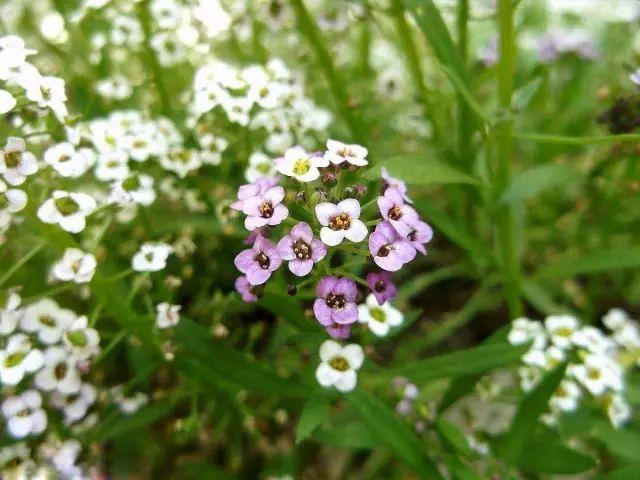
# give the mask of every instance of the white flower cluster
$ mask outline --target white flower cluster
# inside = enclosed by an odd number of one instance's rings
[[[565,377],[549,402],[550,413],[543,418],[549,424],[555,423],[558,416],[565,412],[572,412],[578,409],[582,399],[590,398],[605,410],[612,424],[617,428],[630,418],[631,410],[623,395],[625,386],[624,373],[626,365],[624,352],[637,350],[640,345],[640,334],[638,328],[625,312],[616,309],[609,312],[603,319],[603,323],[612,331],[612,335],[607,335],[594,326],[583,326],[577,318],[569,315],[556,315],[547,317],[543,323],[523,318],[516,319],[508,336],[509,343],[517,345],[531,342],[531,349],[521,358],[525,365],[518,370],[521,388],[525,391],[532,389],[541,379],[547,371],[565,361],[569,362]]]

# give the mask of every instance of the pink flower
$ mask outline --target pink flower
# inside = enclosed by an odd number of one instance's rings
[[[382,167],[381,171],[381,175],[384,183],[383,188],[383,192],[390,188],[394,188],[399,191],[402,196],[407,203],[413,203],[411,199],[407,196],[407,187],[405,182],[401,180],[391,176],[386,169],[387,168]]]
[[[258,195],[264,194],[269,189],[279,184],[279,177],[261,177],[253,183],[243,185],[239,187],[237,196],[238,200],[231,204],[231,208],[238,211],[243,211],[244,202],[249,198]]]
[[[412,246],[418,251],[424,255],[426,255],[427,251],[424,245],[432,240],[433,236],[433,230],[428,224],[416,218],[417,219],[412,219],[406,223],[409,228],[409,231],[406,237],[411,243]]]
[[[397,271],[406,263],[414,259],[416,254],[416,250],[408,239],[399,234],[390,222],[384,221],[377,225],[375,231],[370,235],[369,242],[369,250],[376,264],[381,268],[388,271]]]
[[[310,227],[307,223],[301,222],[294,226],[289,234],[281,239],[278,243],[277,247],[280,257],[284,260],[289,261],[288,266],[291,272],[297,276],[306,276],[311,270],[314,263],[316,263],[326,256],[327,250],[325,245],[319,240],[313,238],[313,233]]]
[[[335,204],[327,202],[317,204],[315,210],[318,219],[322,226],[320,233],[320,238],[326,245],[335,246],[339,244],[346,238],[354,242],[360,242],[364,240],[368,232],[366,227],[363,222],[359,220],[360,212],[360,205],[358,201],[354,199],[347,199]]]
[[[351,325],[343,325],[335,323],[324,328],[333,338],[338,339],[347,339],[350,335]]]
[[[235,283],[235,287],[244,302],[249,303],[256,302],[260,298],[256,295],[254,287],[248,281],[246,276],[241,276],[236,279]]]
[[[369,273],[366,278],[367,283],[372,293],[375,297],[379,305],[383,305],[388,300],[394,300],[397,296],[397,290],[392,281],[391,273],[387,271],[382,271],[377,273]]]
[[[268,189],[263,193],[250,197],[244,200],[242,210],[247,216],[245,220],[245,227],[249,230],[253,230],[268,225],[272,226],[277,225],[288,216],[288,209],[281,203],[284,198],[285,193],[283,188],[279,186],[275,186]]]
[[[342,325],[349,325],[358,321],[358,309],[355,303],[357,292],[357,288],[355,282],[348,278],[343,278],[339,279],[332,276],[324,276],[317,285],[316,293],[318,297],[315,301],[313,307],[314,313],[320,324],[326,327],[330,327],[335,324]]]
[[[414,208],[406,204],[401,192],[395,188],[391,187],[385,191],[383,196],[378,197],[377,202],[380,212],[384,220],[389,221],[392,225],[401,235],[406,236],[410,232],[410,228],[406,223],[418,220],[418,215]]]
[[[240,272],[246,275],[246,279],[250,285],[260,285],[266,282],[274,271],[280,266],[282,260],[278,254],[276,246],[273,243],[261,236],[258,236],[252,248],[243,251],[235,257],[234,263]]]

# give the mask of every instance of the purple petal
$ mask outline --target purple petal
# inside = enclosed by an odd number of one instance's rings
[[[398,257],[392,253],[384,257],[378,256],[374,256],[374,262],[381,268],[388,271],[393,272],[398,271],[402,267],[403,263]]]
[[[247,272],[255,262],[254,258],[255,254],[254,250],[250,249],[246,249],[237,255],[234,260],[234,264],[239,271],[243,273]]]
[[[304,222],[300,222],[293,227],[291,231],[291,236],[296,239],[301,239],[310,244],[313,238],[313,233],[311,228],[308,224]]]
[[[313,260],[310,259],[306,260],[293,259],[295,260],[290,261],[288,265],[291,272],[295,275],[301,277],[306,275],[310,272],[313,267]]]
[[[324,299],[320,298],[317,298],[314,303],[313,308],[314,314],[321,325],[326,326],[332,324],[332,311],[330,307],[328,307]]]
[[[268,189],[264,194],[264,199],[269,202],[274,206],[282,202],[284,198],[285,193],[283,187],[278,186]]]
[[[349,338],[350,334],[351,325],[342,325],[334,324],[326,327],[325,326],[327,333],[336,339],[345,339]]]
[[[291,235],[287,235],[280,240],[277,245],[277,250],[280,257],[284,260],[291,260],[295,258],[295,254],[293,251],[293,240]]]
[[[389,210],[393,208],[394,204],[393,201],[383,196],[379,196],[377,199],[377,204],[380,211],[380,213],[384,219],[388,219],[388,214]]]
[[[244,222],[245,228],[250,231],[252,231],[262,227],[268,224],[270,220],[257,216],[247,216]]]
[[[348,303],[341,309],[334,309],[333,312],[332,318],[334,322],[342,325],[355,323],[358,319],[358,311],[357,307],[355,303]]]
[[[272,217],[268,221],[268,225],[277,225],[283,221],[288,215],[288,208],[283,205],[279,204],[275,206],[274,211]]]
[[[260,285],[264,283],[269,279],[271,275],[271,270],[262,269],[257,263],[246,272],[246,276],[248,281],[251,285]]]
[[[398,257],[402,263],[407,263],[413,260],[416,255],[416,251],[411,242],[405,240],[401,240],[394,243],[394,252]]]
[[[356,298],[357,294],[357,290],[356,283],[352,279],[346,278],[340,278],[337,282],[333,289],[333,293],[340,295],[344,295],[346,300],[349,302],[354,302]]]
[[[325,298],[331,293],[335,285],[337,284],[338,280],[335,276],[324,276],[319,282],[316,288],[316,294],[318,297]]]
[[[253,216],[261,217],[260,206],[264,203],[264,199],[260,196],[252,196],[244,201],[243,208],[243,213]]]
[[[383,235],[376,231],[370,235],[368,244],[369,246],[369,250],[372,256],[376,256],[379,249],[388,243],[388,242]]]
[[[328,225],[331,219],[339,214],[338,208],[333,203],[324,202],[326,203],[319,203],[315,208],[316,215],[320,223],[325,226]]]
[[[312,251],[312,258],[313,262],[317,262],[324,258],[327,253],[327,249],[324,243],[317,239],[313,239],[310,244]]]

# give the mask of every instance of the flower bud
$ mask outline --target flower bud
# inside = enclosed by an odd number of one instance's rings
[[[297,288],[295,285],[289,284],[287,287],[287,294],[291,296],[295,296],[297,293]]]
[[[327,172],[323,174],[322,178],[322,182],[327,185],[331,185],[335,184],[337,180],[337,175],[333,172]]]
[[[313,194],[311,199],[314,205],[315,204],[321,203],[327,201],[327,195],[325,191],[323,190],[315,190]]]

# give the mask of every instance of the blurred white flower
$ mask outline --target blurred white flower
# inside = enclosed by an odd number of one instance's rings
[[[249,158],[249,164],[245,171],[245,178],[249,183],[253,183],[260,178],[265,177],[273,177],[276,173],[276,168],[274,163],[271,158],[262,152],[253,152]]]
[[[111,26],[110,39],[113,44],[119,46],[126,46],[134,49],[142,43],[144,36],[139,22],[134,18],[124,15],[120,15],[113,19]]]
[[[124,393],[122,384],[111,389],[111,394],[115,402],[123,413],[130,415],[134,413],[149,402],[149,398],[144,392],[137,392],[131,395],[127,396]]]
[[[4,349],[0,351],[0,380],[2,384],[12,386],[16,385],[23,379],[26,374],[35,372],[43,366],[43,355],[41,351],[33,348],[29,338],[23,334],[20,333],[10,336]]]
[[[76,151],[75,147],[70,142],[62,142],[47,149],[44,155],[45,162],[53,167],[61,176],[75,178],[82,176],[90,168],[90,161],[80,150]]]
[[[606,400],[606,404],[607,406],[606,411],[610,421],[614,428],[619,428],[631,418],[631,407],[622,395],[615,393],[609,396]]]
[[[27,196],[24,191],[17,189],[8,189],[7,185],[0,179],[0,230],[9,225],[13,214],[22,210],[27,205]]]
[[[332,340],[327,340],[320,346],[320,356],[321,362],[316,371],[316,378],[320,385],[324,387],[334,387],[338,390],[344,392],[350,391],[355,388],[357,381],[357,376],[356,372],[362,365],[364,358],[364,353],[361,346],[356,344],[350,344],[343,347],[338,343]]]
[[[123,100],[131,96],[133,92],[133,88],[129,80],[124,75],[115,75],[101,80],[96,83],[96,92],[103,98],[114,100]]]
[[[84,418],[89,409],[95,402],[97,398],[97,389],[92,385],[84,382],[76,394],[66,395],[54,391],[51,396],[51,403],[57,408],[63,412],[65,417],[65,423],[68,425],[78,422]]]
[[[199,137],[198,141],[202,149],[200,156],[202,163],[212,165],[220,165],[222,153],[227,147],[229,142],[224,138],[215,136],[212,134],[208,133]]]
[[[0,89],[0,115],[3,115],[11,111],[15,107],[17,103],[16,99],[12,96],[10,92],[6,91],[7,90]]]
[[[64,344],[68,349],[72,357],[79,361],[86,360],[98,354],[100,350],[99,344],[100,338],[97,330],[88,326],[88,320],[86,316],[78,316],[67,328],[62,337]]]
[[[169,245],[164,243],[153,243],[149,242],[142,245],[139,251],[134,256],[132,260],[132,267],[135,271],[142,272],[153,272],[163,270],[166,266],[166,262],[169,255],[173,252],[173,248]]]
[[[576,383],[570,380],[563,380],[558,387],[552,396],[549,403],[553,411],[571,412],[577,410],[581,393],[579,388]]]
[[[588,354],[584,359],[583,363],[570,365],[567,372],[574,377],[579,382],[592,394],[597,397],[603,395],[607,390],[620,391],[623,387],[622,373],[620,367],[612,360],[602,355]]]
[[[542,323],[525,318],[519,318],[512,321],[512,326],[508,335],[508,342],[514,345],[518,345],[532,342],[532,348],[539,349],[543,349],[547,343],[545,332]]]
[[[180,319],[179,313],[181,309],[181,305],[173,305],[166,302],[162,302],[156,306],[157,315],[156,316],[156,324],[158,328],[163,329],[169,328],[173,327],[177,325]]]
[[[35,386],[43,391],[49,392],[54,390],[64,394],[76,394],[80,389],[82,383],[80,377],[80,373],[76,365],[76,361],[65,348],[54,346],[47,349],[44,353],[44,367],[35,375],[34,382]]]
[[[19,395],[6,398],[2,404],[2,412],[7,422],[7,429],[12,436],[16,438],[23,438],[30,435],[36,435],[42,433],[45,429],[47,425],[47,417],[45,412],[42,408],[42,398],[38,390],[30,389]]]
[[[21,298],[15,291],[10,290],[3,296],[0,295],[0,336],[6,336],[13,333],[23,313],[20,308]]]
[[[383,337],[387,335],[392,327],[396,327],[402,324],[404,318],[402,313],[391,305],[390,302],[386,302],[382,305],[379,305],[374,295],[370,294],[366,299],[366,303],[358,306],[358,321],[367,325],[370,330],[378,337]]]
[[[571,346],[571,337],[578,329],[580,325],[577,318],[569,315],[554,315],[546,317],[545,321],[545,327],[553,343],[560,348],[565,349]]]
[[[55,190],[51,198],[45,201],[40,207],[37,212],[37,216],[42,222],[50,224],[58,224],[65,230],[71,233],[78,233],[85,229],[86,223],[85,218],[94,211],[97,205],[95,199],[88,194],[80,193],[68,192],[60,190]]]
[[[367,165],[368,161],[366,158],[368,154],[368,150],[366,148],[356,144],[347,144],[334,140],[329,139],[326,144],[327,150],[324,155],[325,158],[334,165],[339,165],[345,162],[352,165],[359,167]]]
[[[581,329],[573,333],[571,337],[571,342],[577,347],[583,348],[592,353],[600,354],[604,354],[615,348],[615,345],[613,341],[602,333],[602,331],[595,327],[591,326],[583,326]]]
[[[97,264],[95,257],[91,253],[86,253],[79,249],[75,248],[67,248],[61,260],[55,264],[52,271],[54,276],[61,281],[73,281],[77,283],[86,283],[90,282],[94,275]]]
[[[179,25],[182,15],[182,9],[180,4],[175,0],[153,0],[150,4],[149,8],[151,13],[159,28],[169,30],[175,29]]]
[[[9,137],[3,150],[0,150],[0,172],[8,183],[15,186],[24,183],[26,177],[35,173],[38,171],[38,162],[35,156],[26,150],[26,145],[24,139],[13,137]]]
[[[103,181],[123,180],[129,175],[130,171],[128,164],[128,155],[124,152],[120,150],[116,150],[109,152],[103,152],[98,155],[98,159],[94,173],[98,180]]]
[[[202,163],[199,153],[194,149],[174,148],[170,150],[168,154],[160,158],[160,165],[164,168],[177,174],[179,177],[184,178],[187,174],[200,168]]]
[[[122,180],[116,180],[111,186],[111,191],[109,199],[111,203],[115,203],[119,205],[124,205],[132,203],[138,204],[146,206],[150,205],[156,200],[156,194],[153,187],[154,181],[151,176],[143,174],[134,174]]]
[[[178,40],[173,32],[160,32],[153,35],[150,42],[151,46],[155,51],[157,55],[158,61],[163,67],[170,67],[175,65],[184,60],[185,56],[185,50],[183,45]]]
[[[50,345],[57,343],[62,337],[63,332],[72,324],[76,317],[75,313],[70,310],[62,308],[54,301],[48,298],[42,298],[42,299],[30,305],[25,309],[24,314],[20,322],[20,327],[23,331],[37,334],[39,341],[45,344]]]

